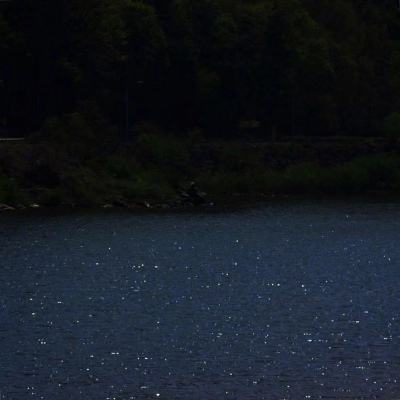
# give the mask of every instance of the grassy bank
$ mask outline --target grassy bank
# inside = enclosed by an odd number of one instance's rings
[[[400,153],[390,150],[393,146],[384,142],[358,141],[305,142],[267,143],[208,142],[193,134],[185,139],[145,132],[138,136],[135,142],[125,146],[109,146],[106,152],[87,146],[54,142],[49,139],[0,144],[0,202],[14,207],[25,207],[35,204],[48,207],[69,206],[100,207],[181,207],[191,203],[185,195],[190,183],[195,181],[200,191],[207,193],[206,200],[221,205],[240,199],[244,201],[274,195],[350,195],[377,192],[394,194],[400,192]]]

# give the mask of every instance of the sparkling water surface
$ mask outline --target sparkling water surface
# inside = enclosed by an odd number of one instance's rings
[[[133,215],[128,213],[28,214],[0,214],[0,400],[117,399],[213,400],[222,399],[252,400],[267,399],[400,399],[400,206],[394,204],[346,203],[333,202],[275,205],[238,212],[153,215]]]

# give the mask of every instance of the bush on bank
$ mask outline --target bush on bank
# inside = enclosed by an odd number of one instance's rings
[[[175,205],[179,204],[181,191],[188,187],[191,181],[195,181],[200,189],[208,193],[208,198],[222,204],[236,197],[246,198],[267,195],[361,194],[373,191],[396,193],[400,191],[400,157],[396,152],[353,156],[354,150],[348,152],[348,161],[343,161],[333,144],[329,164],[322,164],[319,160],[318,147],[299,144],[283,144],[258,146],[235,142],[207,142],[198,134],[182,138],[161,134],[154,128],[147,125],[137,130],[137,140],[121,147],[107,146],[102,152],[88,152],[85,144],[83,153],[73,144],[58,144],[52,140],[50,131],[41,139],[37,138],[20,146],[0,147],[0,202],[16,206],[37,203],[46,206],[91,206],[114,205],[133,206],[144,203]],[[68,129],[75,129],[89,124],[86,118],[75,116],[69,116]],[[91,122],[90,127],[82,131],[90,138],[95,125]],[[57,122],[52,129],[67,129]],[[292,148],[296,150],[291,159],[286,156]],[[325,145],[324,151],[330,148]]]

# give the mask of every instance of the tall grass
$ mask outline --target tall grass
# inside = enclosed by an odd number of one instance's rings
[[[396,156],[372,156],[359,158],[343,164],[329,167],[323,167],[316,163],[302,163],[279,170],[263,170],[257,169],[241,173],[234,171],[219,171],[209,176],[205,175],[200,177],[201,184],[211,193],[221,196],[229,194],[308,194],[325,193],[354,194],[372,191],[382,190],[394,192],[400,190],[400,159]]]

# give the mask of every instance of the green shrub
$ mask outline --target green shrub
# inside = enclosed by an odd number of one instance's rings
[[[64,205],[68,205],[68,199],[66,197],[66,192],[63,188],[59,187],[57,188],[51,189],[47,189],[41,193],[41,194],[38,199],[39,204],[46,206],[54,207]],[[69,205],[74,204],[76,203],[70,203]]]
[[[112,156],[102,160],[103,165],[102,166],[105,170],[106,173],[117,179],[130,179],[134,177],[135,173],[139,167],[135,160],[129,159],[125,157],[117,156]]]
[[[190,155],[187,143],[183,140],[170,135],[166,135],[144,132],[139,132],[136,142],[135,152],[138,158],[145,166],[154,166],[170,168],[184,168],[190,166]]]
[[[104,197],[107,192],[106,187],[106,183],[102,177],[89,170],[83,168],[78,170],[70,170],[64,175],[59,189],[54,192],[54,194],[64,199],[63,203],[81,206],[90,206],[101,205],[104,201]]]
[[[168,201],[176,199],[176,192],[173,188],[173,184],[169,181],[168,177],[164,176],[159,171],[143,171],[136,174],[129,182],[125,182],[123,190],[123,196],[129,201],[145,200],[162,201]]]
[[[385,118],[384,123],[384,135],[389,138],[392,139],[399,139],[400,137],[400,112],[394,112]]]
[[[231,194],[302,194],[325,193],[336,193],[351,194],[362,193],[372,190],[389,190],[400,189],[400,159],[394,156],[371,156],[356,159],[346,163],[330,167],[323,167],[316,163],[301,163],[282,170],[268,170],[256,169],[241,173],[233,171],[219,172],[209,175],[205,174],[199,178],[198,183],[213,195],[222,197]]]
[[[0,175],[0,203],[4,203],[9,205],[13,205],[24,204],[26,201],[25,197],[19,189],[17,184],[14,180],[3,175]]]
[[[369,189],[369,185],[370,179],[368,171],[362,168],[359,164],[352,162],[326,169],[323,173],[324,178],[320,186],[324,191],[338,193],[358,193]]]
[[[217,172],[213,174],[206,174],[199,176],[196,180],[200,188],[204,189],[209,194],[212,196],[224,197],[238,194],[241,195],[248,195],[259,194],[268,192],[268,180],[269,176],[262,172],[247,173],[249,172],[238,173],[233,171],[228,171],[226,172]]]
[[[93,108],[90,107],[81,112],[75,112],[61,116],[47,119],[43,125],[41,138],[48,142],[54,151],[75,159],[81,159],[100,154],[107,153],[112,149],[111,145],[117,138],[117,133],[115,129],[109,125],[107,121]]]
[[[293,192],[296,193],[309,193],[314,191],[318,189],[319,179],[320,181],[319,170],[321,167],[314,163],[303,163],[288,167],[282,175],[282,189],[287,193]]]
[[[218,157],[219,170],[227,172],[235,172],[242,173],[245,171],[253,170],[260,167],[261,163],[261,159],[260,154],[254,151],[250,151],[241,144],[224,144]]]

